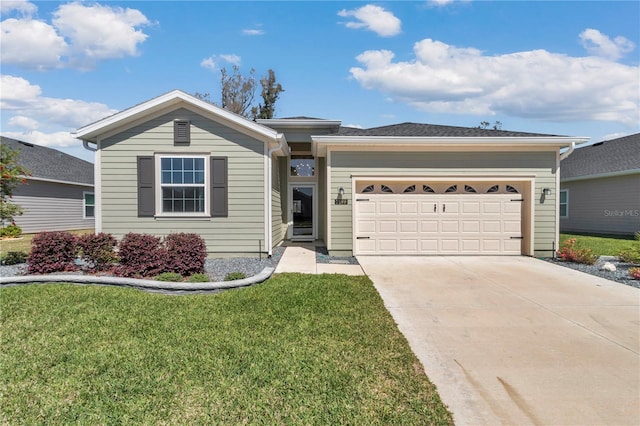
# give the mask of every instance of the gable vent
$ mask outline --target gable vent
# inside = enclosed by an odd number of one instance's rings
[[[190,141],[190,121],[186,120],[174,120],[174,145],[189,145]]]

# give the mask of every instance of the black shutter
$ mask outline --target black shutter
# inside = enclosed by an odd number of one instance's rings
[[[188,146],[190,143],[190,122],[186,120],[174,120],[174,145]]]
[[[153,217],[155,214],[155,191],[154,187],[155,179],[155,162],[153,156],[137,156],[137,163],[138,197],[138,217]]]
[[[211,157],[211,213],[212,217],[228,217],[228,161],[227,157]]]

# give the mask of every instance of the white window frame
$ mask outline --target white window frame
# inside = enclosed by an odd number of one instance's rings
[[[559,191],[558,202],[558,213],[560,218],[568,218],[569,216],[569,190],[567,189],[562,189]],[[562,210],[561,208],[564,203],[565,207],[565,215],[562,215]],[[563,204],[562,200],[562,193],[566,193],[565,201]]]
[[[156,203],[155,207],[156,213],[156,217],[183,217],[187,218],[194,217],[198,218],[211,216],[210,211],[210,156],[203,154],[155,154],[155,187]],[[161,160],[165,158],[200,158],[204,160],[204,184],[175,184],[169,185],[161,183],[162,170],[161,169]],[[163,212],[162,209],[163,202],[162,197],[162,191],[163,187],[172,187],[170,186],[181,187],[200,187],[204,186],[204,212]]]
[[[90,191],[83,191],[83,219],[95,219],[96,215],[96,206],[95,193]],[[86,195],[87,195],[90,194],[94,196],[94,201],[93,205],[87,204],[86,199]],[[87,206],[91,206],[94,208],[94,212],[93,216],[87,216],[86,211],[87,213],[86,207],[89,207]]]

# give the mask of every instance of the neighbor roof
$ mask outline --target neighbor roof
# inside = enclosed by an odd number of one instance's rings
[[[640,133],[636,133],[628,136],[601,142],[584,147],[578,148],[568,157],[561,162],[561,179],[570,179],[591,176],[604,175],[629,171],[640,171]]]
[[[341,127],[340,131],[332,135],[349,136],[376,136],[407,137],[509,137],[520,136],[524,137],[531,136],[559,136],[554,135],[487,129],[428,124],[427,124],[406,122],[402,123],[366,129],[362,129],[350,127]]]
[[[90,185],[94,185],[94,165],[89,162],[54,149],[25,142],[5,137],[1,137],[1,143],[8,146],[12,149],[20,152],[18,159],[19,164],[28,169],[31,173],[31,177],[35,178]]]

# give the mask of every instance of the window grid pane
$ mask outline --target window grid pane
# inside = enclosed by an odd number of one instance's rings
[[[164,213],[205,213],[205,163],[204,158],[190,157],[161,158],[161,173],[162,195],[161,206]]]

